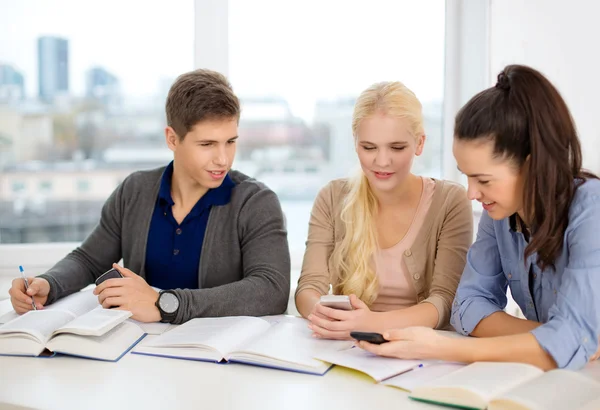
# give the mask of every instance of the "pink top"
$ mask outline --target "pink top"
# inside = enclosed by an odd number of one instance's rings
[[[423,184],[423,189],[417,210],[406,234],[397,244],[389,248],[379,250],[375,257],[375,263],[379,284],[379,295],[370,308],[374,311],[389,311],[409,307],[417,304],[417,293],[412,279],[403,257],[404,251],[409,251],[422,226],[431,204],[436,182],[429,178],[422,178]]]

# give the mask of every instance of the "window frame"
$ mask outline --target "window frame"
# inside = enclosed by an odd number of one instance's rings
[[[491,0],[445,0],[445,56],[444,79],[442,165],[442,178],[465,184],[464,180],[456,168],[456,163],[452,155],[452,138],[454,117],[459,108],[474,94],[489,85],[490,48]],[[228,76],[229,70],[229,0],[194,0],[194,67],[214,69]],[[60,249],[60,253],[67,247],[76,245],[71,243],[3,244],[0,237],[0,269],[15,258],[9,256],[22,253],[38,252],[46,246],[48,251]]]

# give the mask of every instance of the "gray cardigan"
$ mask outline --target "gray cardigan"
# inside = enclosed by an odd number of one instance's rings
[[[200,289],[175,289],[180,301],[180,308],[173,323],[182,323],[192,318],[242,315],[259,316],[285,313],[290,291],[290,256],[283,214],[277,196],[263,184],[237,171],[230,171],[229,175],[235,183],[229,203],[223,206],[213,206],[209,216],[198,271]],[[164,167],[154,170],[136,172],[127,177],[111,195],[103,207],[100,222],[82,244],[40,277],[47,279],[50,285],[49,303],[75,292],[92,283],[115,262],[123,258],[124,266],[145,278],[145,265],[147,237]]]

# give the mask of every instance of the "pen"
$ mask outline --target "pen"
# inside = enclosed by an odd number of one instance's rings
[[[29,284],[27,278],[25,277],[24,270],[22,266],[19,266],[19,270],[22,278],[23,278],[25,286],[25,290],[27,291]],[[37,310],[33,296],[31,296],[32,302],[32,306],[33,310]]]

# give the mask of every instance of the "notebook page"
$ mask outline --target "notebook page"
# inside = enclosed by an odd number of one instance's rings
[[[391,378],[382,382],[382,384],[397,387],[409,391],[426,384],[442,376],[452,373],[459,369],[463,368],[466,364],[456,363],[437,363],[414,369]]]
[[[308,329],[305,320],[291,321],[293,320],[285,320],[276,323],[269,328],[266,332],[258,336],[247,344],[243,345],[241,349],[234,351],[230,358],[240,359],[253,357],[258,357],[267,358],[308,367],[318,368],[323,366],[322,361],[315,359],[315,355],[332,350],[342,349],[352,345],[352,341],[341,341],[317,339],[312,337],[312,331]]]
[[[147,344],[148,347],[199,347],[206,346],[219,352],[224,356],[241,344],[259,334],[264,332],[270,327],[269,323],[261,319],[253,317],[224,317],[220,318],[201,318],[193,319],[175,328],[164,333]]]
[[[412,393],[416,393],[422,389],[439,388],[456,388],[474,392],[487,402],[505,392],[525,382],[543,374],[543,371],[533,366],[519,363],[502,363],[478,362],[469,365],[449,374],[436,379],[429,383],[415,389]]]
[[[0,337],[6,337],[11,334],[22,333],[28,334],[33,336],[43,344],[45,344],[54,330],[64,325],[75,318],[71,313],[62,311],[42,310],[37,311],[30,311],[20,316],[16,319],[6,324],[0,326]]]
[[[133,314],[129,311],[109,309],[105,309],[100,306],[76,318],[60,328],[53,332],[53,335],[64,333],[69,333],[81,335],[100,336],[124,321]]]
[[[534,410],[552,410],[577,409],[592,401],[600,396],[600,383],[574,372],[565,370],[552,370],[505,393],[490,402],[489,410],[501,409],[506,402],[513,402]]]
[[[358,370],[368,375],[378,382],[407,371],[427,362],[419,360],[405,360],[383,357],[375,355],[365,350],[356,347],[337,351],[331,351],[318,354],[316,358],[330,363]]]

